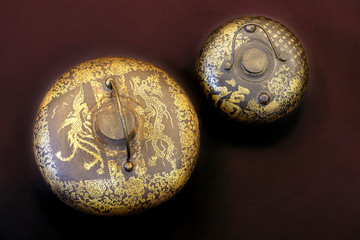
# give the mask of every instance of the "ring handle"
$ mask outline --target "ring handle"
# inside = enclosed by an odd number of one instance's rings
[[[132,171],[132,170],[134,166],[132,162],[130,161],[131,155],[130,142],[128,133],[126,123],[124,116],[125,116],[121,102],[120,95],[119,97],[117,86],[116,88],[115,80],[112,78],[108,78],[105,82],[105,86],[110,90],[115,93],[115,97],[117,101],[118,108],[121,121],[125,138],[126,143],[127,155],[126,161],[123,165],[124,169],[129,172]]]
[[[276,56],[276,58],[282,62],[284,62],[287,60],[283,58],[282,58],[277,51],[274,44],[271,39],[271,38],[267,32],[261,25],[254,23],[247,23],[240,26],[235,33],[233,38],[232,45],[231,60],[229,64],[229,62],[225,65],[225,69],[230,70],[233,65],[234,61],[235,44],[236,38],[239,32],[244,28],[245,28],[245,31],[249,33],[252,33],[256,31],[256,27],[258,27],[263,30],[270,43],[271,46]]]

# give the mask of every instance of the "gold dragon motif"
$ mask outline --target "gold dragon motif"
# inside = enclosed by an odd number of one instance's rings
[[[93,143],[88,140],[94,140],[91,128],[91,113],[88,107],[84,101],[84,92],[81,86],[79,92],[74,99],[73,104],[73,111],[71,111],[61,125],[57,132],[59,133],[62,130],[67,126],[70,126],[70,129],[67,133],[67,137],[70,143],[70,145],[73,149],[71,155],[67,157],[62,156],[62,154],[59,150],[56,154],[57,158],[62,161],[71,161],[79,149],[83,150],[94,157],[93,161],[85,162],[83,165],[86,170],[89,170],[93,167],[98,163],[100,164],[100,168],[96,170],[99,175],[104,174],[104,168],[105,166],[98,147]]]
[[[166,105],[160,101],[157,97],[162,97],[163,95],[161,88],[159,84],[159,75],[152,75],[143,80],[141,80],[138,76],[132,78],[131,87],[135,96],[141,96],[144,101],[145,101],[146,107],[145,109],[139,109],[138,108],[139,112],[147,113],[144,125],[147,130],[144,135],[145,135],[146,143],[150,142],[156,154],[149,159],[149,165],[154,166],[158,159],[163,159],[163,165],[165,165],[164,158],[170,163],[173,169],[176,169],[176,161],[173,157],[175,149],[174,143],[171,138],[163,133],[165,126],[162,122],[164,117],[170,120],[171,126],[173,127],[172,119],[170,114],[167,109]],[[156,120],[150,121],[150,120],[153,116]],[[164,144],[165,142],[167,145],[167,152]]]
[[[174,196],[185,184],[194,168],[199,148],[199,130],[197,116],[191,103],[179,85],[169,76],[161,70],[150,64],[137,60],[126,58],[111,57],[92,60],[83,63],[64,74],[62,78],[58,79],[50,90],[45,96],[39,108],[34,128],[34,153],[40,171],[53,192],[65,203],[83,212],[101,215],[126,215],[154,207]],[[172,153],[172,157],[176,163],[177,168],[172,170],[160,168],[148,169],[144,166],[139,173],[140,165],[145,162],[143,156],[146,147],[137,146],[134,155],[134,159],[140,159],[136,164],[134,175],[130,177],[125,175],[122,167],[117,160],[106,158],[110,178],[105,177],[98,179],[63,180],[59,177],[64,173],[57,165],[53,147],[54,140],[50,136],[61,124],[57,124],[55,129],[49,127],[49,120],[54,123],[52,116],[57,117],[52,108],[49,109],[49,104],[65,94],[79,95],[77,105],[81,105],[79,89],[84,84],[90,83],[92,87],[98,104],[106,93],[103,92],[103,85],[95,84],[97,79],[104,79],[110,76],[120,76],[120,83],[124,78],[124,74],[136,71],[145,72],[155,75],[154,80],[159,82],[149,82],[150,78],[142,77],[132,88],[138,87],[139,92],[133,97],[141,102],[144,109],[137,107],[143,112],[138,112],[141,116],[142,124],[148,123],[147,127],[143,126],[142,131],[149,135],[152,127],[156,127],[153,133],[171,136],[165,131],[172,127],[178,130],[179,143],[170,141],[166,142],[162,138],[154,139],[154,143],[162,150],[161,145],[173,147]],[[83,120],[83,125],[79,125],[78,132],[70,134],[73,139],[77,137],[96,144],[91,137],[84,137],[78,136],[82,130],[82,136],[92,133],[87,129],[90,125]],[[157,109],[152,104],[156,104],[156,100],[150,100],[151,96],[166,103],[167,109],[160,104]],[[71,123],[65,126],[71,120],[64,120],[62,131],[67,131],[75,126]],[[91,120],[83,117],[83,111],[90,113],[87,106],[83,105],[79,110],[80,118]],[[75,147],[74,143],[71,150],[78,152],[84,150],[79,146]],[[144,97],[150,101],[145,104],[139,93],[143,91]],[[168,159],[158,157],[157,162],[162,160],[167,163]],[[73,140],[86,147],[91,147],[77,140]],[[145,85],[155,88],[152,93]],[[67,156],[72,153],[68,151],[61,153]],[[151,142],[150,138],[143,137],[145,141]],[[94,154],[98,154],[97,150],[91,148]],[[75,107],[73,114],[69,114],[68,118],[73,118]],[[151,117],[151,110],[155,113]],[[129,78],[129,84],[133,81]],[[55,112],[59,112],[59,106]],[[177,122],[171,122],[175,118]],[[155,152],[151,155],[157,156]],[[148,148],[152,148],[150,143]],[[75,157],[75,161],[77,156],[74,152]],[[148,115],[148,119],[144,119]]]

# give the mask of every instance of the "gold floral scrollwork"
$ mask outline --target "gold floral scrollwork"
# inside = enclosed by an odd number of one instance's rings
[[[176,82],[161,70],[150,64],[133,59],[112,57],[92,60],[76,66],[57,80],[45,96],[39,108],[34,128],[34,150],[36,161],[43,176],[52,190],[62,201],[79,210],[88,213],[102,215],[125,215],[153,207],[169,199],[181,189],[189,178],[195,164],[199,148],[199,128],[196,113],[190,101]],[[141,117],[141,129],[144,137],[134,144],[135,149],[132,157],[135,167],[131,173],[125,173],[116,154],[110,154],[93,143],[93,129],[90,125],[95,117],[85,100],[88,95],[83,88],[84,84],[90,83],[96,102],[97,107],[101,106],[103,99],[107,97],[104,87],[104,80],[110,76],[116,78],[121,82],[120,91],[127,90],[126,97],[131,96],[132,100],[142,102],[141,106],[134,107]],[[61,178],[63,171],[56,165],[65,161],[73,163],[80,160],[80,166],[94,170],[94,165],[86,165],[94,162],[99,168],[95,179],[65,180]],[[61,108],[51,105],[70,92],[73,98],[69,104],[70,110],[65,119],[61,119],[55,129],[47,122],[55,119],[50,117]],[[54,150],[54,140],[51,136],[57,136],[58,131],[66,136],[64,145],[69,145],[69,152],[60,149]],[[147,146],[152,154],[149,160],[142,155]],[[79,151],[85,151],[88,158],[77,158]],[[149,171],[150,164],[155,164],[160,170]],[[100,163],[98,156],[102,156],[105,164],[104,169]],[[169,129],[178,130],[176,135],[169,135]],[[162,164],[170,164],[171,168],[164,168]],[[168,101],[164,104],[165,93]],[[103,175],[100,169],[106,170]]]

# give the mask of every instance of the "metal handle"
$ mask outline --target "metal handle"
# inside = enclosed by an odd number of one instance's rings
[[[130,143],[129,136],[127,130],[126,121],[125,121],[123,108],[121,102],[120,96],[119,96],[115,82],[116,81],[112,78],[108,78],[105,82],[106,87],[114,92],[116,98],[119,111],[119,113],[122,125],[126,143],[127,155],[126,161],[123,166],[126,171],[132,171],[133,167],[133,163],[130,160],[131,156]]]
[[[235,44],[236,38],[239,32],[240,32],[244,27],[246,32],[251,33],[255,32],[256,28],[257,27],[258,27],[263,30],[267,37],[275,54],[277,59],[285,63],[286,59],[282,58],[277,51],[271,39],[271,38],[264,28],[260,25],[255,23],[246,23],[239,27],[235,33],[233,38],[232,45],[231,59],[230,63],[226,64],[225,67],[228,71],[233,66],[234,60]]]

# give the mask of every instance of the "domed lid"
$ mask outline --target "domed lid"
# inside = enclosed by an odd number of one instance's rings
[[[298,103],[302,97],[305,89],[308,77],[308,68],[305,53],[299,41],[291,31],[281,24],[273,20],[262,17],[241,17],[225,23],[215,30],[206,40],[201,50],[197,63],[197,71],[201,84],[208,99],[215,107],[231,118],[243,122],[272,122],[282,117],[291,111]]]
[[[34,147],[35,155],[40,171],[52,190],[62,201],[79,210],[89,213],[103,215],[122,215],[145,210],[169,199],[182,188],[190,176],[196,161],[199,145],[199,132],[197,116],[190,101],[178,84],[163,71],[148,63],[128,58],[113,57],[96,59],[82,63],[62,75],[47,92],[39,108],[34,129]]]

